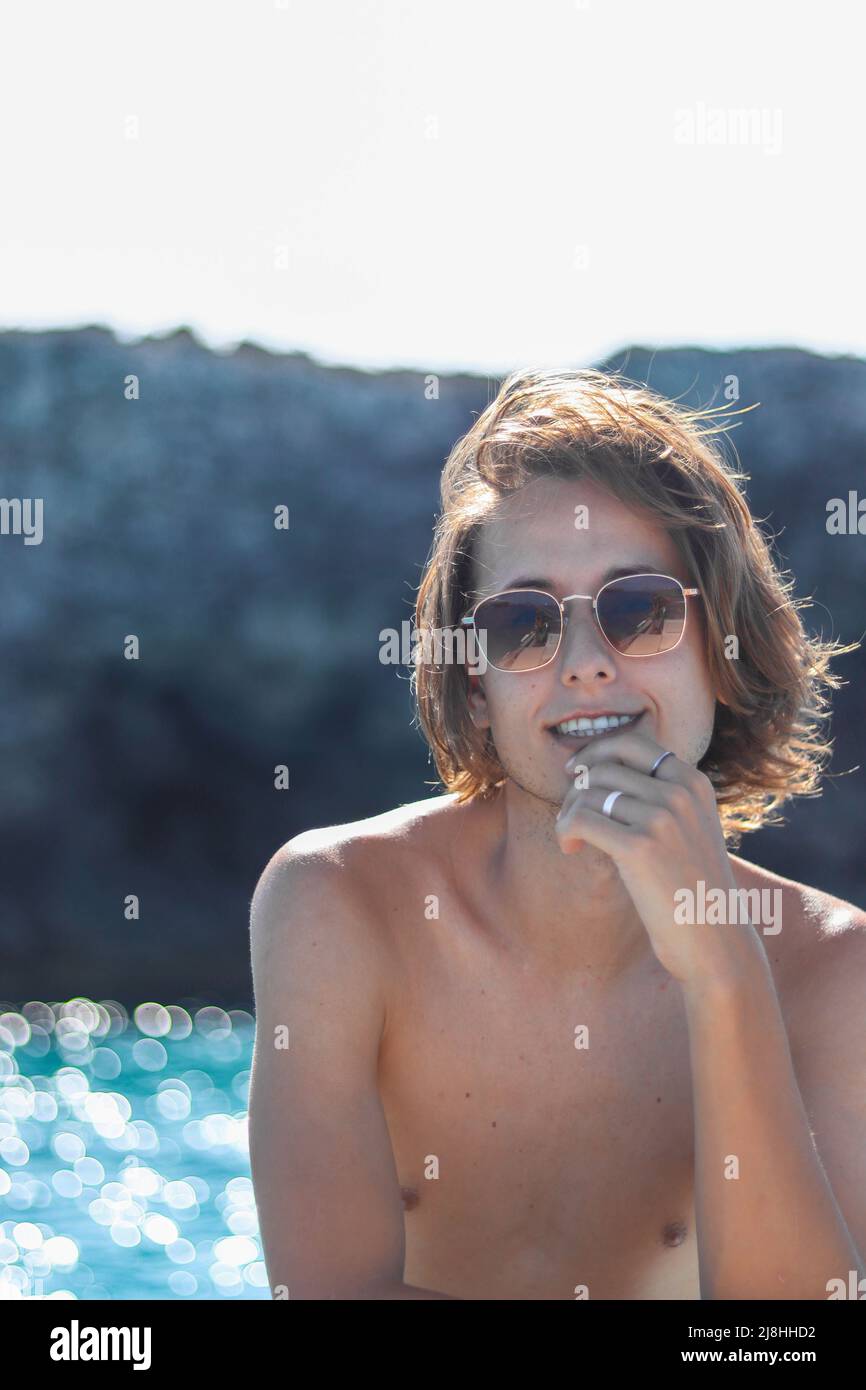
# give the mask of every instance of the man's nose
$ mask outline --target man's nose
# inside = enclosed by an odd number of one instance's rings
[[[566,603],[567,618],[558,655],[561,678],[565,681],[593,678],[601,671],[611,675],[615,674],[614,652],[599,629],[591,600],[576,596]]]

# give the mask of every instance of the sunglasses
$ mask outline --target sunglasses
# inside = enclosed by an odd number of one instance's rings
[[[686,588],[674,577],[652,573],[619,577],[603,585],[594,598],[590,595],[572,594],[561,601],[547,592],[528,589],[509,590],[482,599],[460,621],[463,626],[471,627],[488,665],[499,671],[521,672],[535,670],[547,665],[556,658],[568,619],[564,605],[573,599],[590,599],[597,624],[606,641],[620,654],[631,657],[650,657],[676,648],[685,633],[687,598],[701,596],[697,588]]]

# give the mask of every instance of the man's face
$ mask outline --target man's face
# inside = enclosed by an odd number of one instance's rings
[[[579,598],[566,604],[568,620],[556,658],[545,667],[527,672],[506,672],[488,668],[484,676],[470,676],[470,710],[478,728],[490,728],[504,773],[527,793],[560,807],[572,781],[564,766],[574,749],[558,739],[549,726],[582,711],[644,712],[637,729],[683,760],[696,766],[709,746],[713,731],[716,697],[707,671],[702,599],[689,597],[685,634],[676,649],[640,659],[619,654],[604,638],[596,624],[591,603]],[[499,506],[496,519],[481,527],[474,555],[473,577],[478,598],[508,589],[529,577],[547,582],[520,587],[542,588],[560,598],[573,593],[596,595],[610,569],[630,566],[671,575],[689,587],[691,579],[669,534],[587,480],[537,479],[509,497]],[[587,529],[575,529],[575,508],[581,505],[588,509]]]

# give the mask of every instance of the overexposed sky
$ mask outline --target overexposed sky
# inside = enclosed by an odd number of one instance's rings
[[[9,0],[0,25],[0,328],[105,324],[130,339],[187,325],[214,348],[250,339],[276,349],[302,349],[329,363],[486,371],[591,362],[627,345],[789,345],[866,355],[862,196],[864,124],[862,69],[866,20],[849,0],[565,0],[418,0]]]

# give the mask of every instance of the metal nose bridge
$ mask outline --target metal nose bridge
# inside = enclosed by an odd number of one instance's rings
[[[568,614],[563,606],[572,599],[583,599],[591,601],[595,625],[609,645],[613,645],[604,631],[598,615],[597,596],[585,594],[573,594],[564,596],[562,600],[558,601],[562,618],[562,630],[560,636],[560,643],[564,638],[566,629],[568,625]]]
[[[581,594],[574,594],[565,596],[560,601],[560,608],[563,620],[563,628],[567,623],[569,615],[565,612],[564,605],[571,600],[576,599],[583,599],[591,601],[593,610],[597,620],[598,613],[596,596]]]

